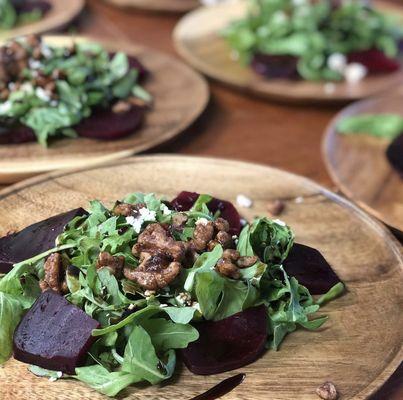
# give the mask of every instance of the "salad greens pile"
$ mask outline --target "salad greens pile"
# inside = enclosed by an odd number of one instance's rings
[[[31,11],[24,12],[22,13],[18,13],[14,5],[12,0],[0,0],[0,29],[4,30],[8,30],[13,28],[16,26],[40,20],[42,18],[43,14],[42,10],[38,8],[35,8]]]
[[[0,279],[0,363],[5,362],[12,354],[12,334],[21,317],[40,294],[39,282],[44,276],[44,263],[47,255],[59,252],[67,263],[79,269],[79,274],[66,273],[68,292],[65,296],[68,301],[76,305],[102,325],[92,333],[97,339],[89,353],[87,365],[77,368],[74,377],[104,394],[113,396],[132,383],[145,381],[155,385],[171,377],[176,365],[176,349],[186,348],[189,343],[198,339],[199,334],[191,322],[206,320],[217,321],[254,306],[265,304],[270,325],[266,347],[277,350],[286,335],[300,327],[311,330],[317,329],[327,320],[326,316],[313,316],[324,302],[331,300],[343,291],[343,284],[339,283],[316,302],[310,294],[295,278],[287,275],[282,265],[293,245],[294,236],[290,228],[281,221],[258,217],[250,224],[245,225],[236,241],[236,247],[242,256],[259,256],[254,265],[240,270],[240,279],[231,279],[218,273],[215,267],[223,254],[223,247],[218,244],[211,250],[198,255],[192,266],[182,269],[180,274],[171,284],[158,291],[144,290],[137,282],[112,275],[108,268],[95,268],[100,252],[105,251],[115,256],[123,256],[126,266],[138,267],[140,261],[132,254],[132,248],[147,225],[158,222],[168,227],[179,213],[172,210],[153,194],[134,193],[123,199],[126,204],[141,204],[147,211],[138,225],[124,215],[116,215],[99,201],[91,201],[89,215],[74,218],[58,238],[53,249],[15,265],[12,271]],[[180,231],[171,230],[175,240],[187,241],[191,239],[197,223],[200,219],[214,221],[219,215],[210,212],[206,205],[213,197],[201,194],[190,211],[180,213],[188,216],[185,225]],[[32,367],[33,372],[55,378],[55,372]]]
[[[123,53],[119,52],[111,56],[100,44],[84,42],[76,42],[72,47],[48,45],[39,41],[32,44],[28,39],[23,37],[6,44],[15,54],[15,59],[21,52],[23,56],[23,66],[16,76],[8,76],[6,94],[0,101],[0,122],[5,126],[13,126],[18,123],[31,128],[34,132],[39,143],[45,146],[50,138],[60,136],[76,137],[74,126],[91,115],[94,108],[99,107],[108,107],[120,99],[124,100],[132,98],[138,102],[149,103],[151,99],[150,95],[138,84],[139,70],[130,67],[128,57]]]
[[[368,134],[377,137],[393,140],[403,132],[403,116],[396,114],[362,114],[343,118],[337,123],[337,132],[343,134]]]
[[[392,16],[386,15],[369,6],[367,1],[355,0],[347,0],[343,1],[331,0],[312,1],[308,0],[249,0],[250,5],[247,16],[230,24],[222,33],[241,61],[245,63],[251,62],[255,54],[286,55],[298,58],[298,73],[304,80],[322,80],[337,81],[343,78],[341,72],[329,67],[328,58],[333,54],[339,54],[346,55],[352,52],[377,48],[392,58],[397,57],[399,41],[403,38],[403,30],[397,20]]]

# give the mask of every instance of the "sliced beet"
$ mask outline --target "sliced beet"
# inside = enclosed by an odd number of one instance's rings
[[[190,343],[188,347],[181,351],[183,358],[185,364],[191,372],[201,375],[207,375],[220,373],[242,367],[255,361],[264,351],[267,338],[267,311],[265,305],[254,307],[219,321],[206,321],[195,325],[200,335],[199,339],[195,342]]]
[[[272,55],[266,54],[258,53],[253,56],[250,66],[258,74],[266,77],[267,78],[273,78],[296,79],[298,78],[297,66],[298,58],[293,56],[283,55]]]
[[[46,1],[38,0],[23,1],[21,0],[13,0],[12,2],[17,12],[17,14],[28,13],[37,10],[41,11],[42,15],[44,15],[48,12],[49,12],[52,7],[51,4]]]
[[[10,127],[4,127],[0,128],[0,144],[15,144],[36,141],[36,136],[33,130],[27,126],[21,125]]]
[[[0,238],[0,273],[8,273],[12,268],[14,264],[32,257],[50,249],[55,246],[56,237],[62,232],[67,223],[77,216],[81,216],[88,213],[83,209],[79,208],[52,217],[29,226],[19,232],[8,235]]]
[[[70,374],[75,374],[75,368],[83,364],[86,358],[87,353],[96,338],[91,335],[93,329],[99,328],[100,324],[74,305],[70,303],[62,296],[48,289],[39,297],[17,327],[14,334],[14,356],[17,360],[51,370],[61,371]]]
[[[313,294],[324,294],[337,283],[341,282],[341,281],[330,265],[319,251],[311,247],[301,244],[295,243],[283,264],[284,268],[288,275],[294,277]]]
[[[369,74],[386,73],[390,73],[396,71],[400,68],[400,64],[398,60],[389,57],[383,52],[377,49],[368,49],[370,50],[359,51],[348,54],[347,58],[349,63],[353,62],[363,64],[368,70]]]
[[[74,127],[79,136],[103,140],[115,140],[131,134],[138,128],[142,121],[145,109],[144,107],[132,106],[127,112],[115,113],[110,109],[97,109],[93,111],[91,116],[81,121],[78,125]]]
[[[402,133],[393,140],[388,147],[386,153],[388,159],[393,168],[400,174],[403,179],[403,133]]]
[[[230,233],[234,235],[239,235],[241,228],[241,219],[239,213],[231,202],[214,198],[207,204],[210,211],[213,213],[220,210],[220,215],[229,222],[230,226]],[[199,194],[195,192],[182,191],[176,198],[171,201],[171,205],[174,210],[179,211],[188,211],[193,205],[199,196]]]

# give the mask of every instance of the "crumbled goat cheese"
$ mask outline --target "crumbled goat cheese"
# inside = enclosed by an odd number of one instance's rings
[[[286,223],[283,221],[279,219],[276,219],[272,221],[278,225],[282,226],[286,226]]]
[[[50,58],[52,55],[53,54],[51,49],[50,48],[50,47],[45,44],[43,44],[41,45],[41,49],[42,55],[46,58]]]
[[[334,94],[334,93],[336,90],[336,84],[332,83],[333,82],[329,82],[324,84],[324,90],[325,94],[329,95]]]
[[[190,305],[191,303],[191,296],[189,293],[185,292],[181,292],[177,297],[176,295],[176,300],[181,304],[186,305]]]
[[[42,63],[40,61],[32,59],[29,59],[29,60],[28,64],[30,69],[37,70],[41,68],[42,67]]]
[[[11,91],[12,91],[14,90],[16,85],[15,84],[14,82],[10,82],[8,85],[8,89]]]
[[[165,308],[169,306],[166,304],[160,304],[160,308]]]
[[[294,199],[296,200],[294,200],[296,204],[299,204],[304,202],[304,198],[301,196],[299,196]]]
[[[0,114],[4,115],[5,114],[6,114],[11,110],[12,104],[10,101],[6,101],[6,102],[0,104]]]
[[[196,221],[196,225],[202,225],[206,226],[208,223],[209,222],[208,219],[207,219],[203,217],[201,218],[200,218]]]
[[[152,290],[145,290],[144,294],[146,298],[150,297],[155,295],[156,291]]]
[[[50,98],[49,93],[42,88],[41,87],[37,87],[35,91],[36,96],[41,100],[45,102],[49,102],[51,100],[51,96]]]
[[[151,211],[144,207],[138,210],[139,214],[135,217],[131,216],[126,217],[126,222],[131,225],[136,233],[140,233],[141,228],[144,222],[156,221],[156,213],[155,211]]]
[[[172,210],[169,209],[166,205],[162,203],[160,207],[160,209],[163,213],[163,215],[168,215],[172,214]]]
[[[240,195],[237,195],[236,201],[239,206],[244,208],[248,208],[252,207],[253,201],[249,198],[246,196],[242,194],[238,194]]]
[[[347,82],[353,84],[357,83],[364,79],[368,72],[367,68],[363,65],[359,63],[351,63],[346,66],[346,67],[344,71],[344,76]]]
[[[328,68],[333,71],[343,74],[344,71],[347,65],[347,60],[346,56],[340,53],[333,53],[328,57],[327,62]]]
[[[132,303],[132,305],[131,303],[128,307],[128,310],[133,310],[136,306],[136,305]]]
[[[33,93],[34,89],[32,84],[28,82],[26,82],[21,85],[19,90],[20,90],[29,94]]]
[[[201,311],[200,304],[197,302],[192,302],[191,307],[196,309],[197,311],[201,313]]]

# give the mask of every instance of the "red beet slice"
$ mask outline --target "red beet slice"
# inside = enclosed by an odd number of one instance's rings
[[[294,277],[313,294],[323,294],[330,290],[333,286],[341,281],[330,265],[319,251],[306,245],[295,243],[283,264],[284,268],[288,275]]]
[[[262,305],[233,315],[220,321],[207,321],[195,325],[199,332],[200,336],[198,340],[189,344],[187,348],[181,351],[183,358],[185,364],[191,372],[200,375],[207,375],[220,373],[242,367],[255,361],[263,353],[267,338],[267,311],[265,306]]]
[[[133,133],[140,125],[142,121],[145,109],[144,107],[132,106],[127,112],[115,113],[110,109],[100,109],[94,110],[91,116],[81,121],[78,125],[74,127],[79,136],[103,140],[115,140]]]
[[[88,213],[83,209],[79,208],[52,217],[29,226],[19,232],[8,235],[4,237],[0,238],[0,273],[7,273],[12,269],[14,264],[32,257],[50,249],[55,246],[55,239],[63,230],[67,223],[77,216],[81,216]]]
[[[274,55],[258,53],[253,56],[250,66],[258,74],[263,76],[267,78],[275,78],[294,79],[298,78],[297,66],[298,58],[293,56],[285,55]]]
[[[26,126],[22,125],[18,125],[11,127],[1,128],[0,133],[0,144],[15,144],[36,141],[36,137],[34,131],[30,128]]]
[[[354,62],[362,64],[367,68],[370,74],[385,73],[390,73],[396,71],[400,68],[400,64],[398,60],[387,57],[385,53],[377,49],[371,49],[367,50],[355,52],[350,53],[347,57],[349,63]]]
[[[402,133],[393,140],[388,147],[386,153],[388,159],[393,168],[400,174],[403,179],[403,133]]]
[[[99,328],[100,324],[80,309],[55,292],[49,290],[42,293],[18,325],[14,334],[14,356],[17,360],[51,370],[61,371],[70,374],[75,374],[75,368],[83,364],[86,358],[87,353],[96,338],[91,335],[93,329]]]
[[[239,235],[241,228],[240,215],[232,203],[228,201],[213,198],[207,205],[210,211],[214,213],[219,210],[222,217],[228,221],[230,225],[230,233],[234,235]],[[188,211],[193,205],[199,196],[199,194],[195,192],[182,191],[176,198],[171,201],[171,205],[174,210],[179,211]]]
[[[17,0],[12,1],[12,2],[18,14],[26,13],[31,12],[35,10],[37,10],[41,11],[42,15],[44,15],[53,7],[47,1],[35,0],[26,1],[18,0]]]

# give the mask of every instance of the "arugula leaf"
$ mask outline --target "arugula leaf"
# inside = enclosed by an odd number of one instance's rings
[[[30,365],[28,368],[29,371],[35,375],[39,377],[47,377],[54,381],[62,377],[62,372],[45,369],[35,365]]]
[[[338,297],[345,291],[345,287],[343,283],[339,282],[331,288],[328,292],[321,296],[317,299],[316,304],[320,305],[321,306],[330,301]]]

